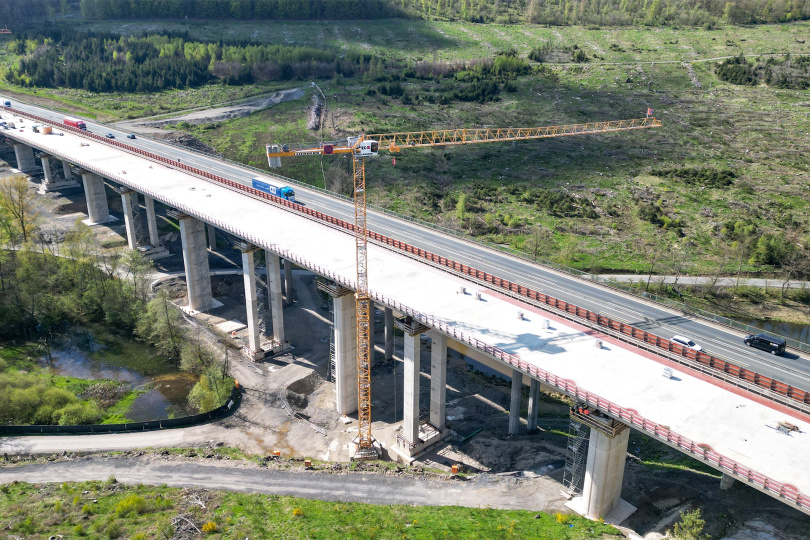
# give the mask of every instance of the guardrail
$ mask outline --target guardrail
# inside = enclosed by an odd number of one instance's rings
[[[241,392],[239,386],[234,386],[229,397],[223,405],[209,412],[179,418],[117,424],[58,425],[24,425],[0,426],[0,435],[61,434],[93,434],[150,431],[190,426],[222,418],[237,408],[241,397]]]
[[[625,338],[653,347],[652,352],[668,357],[675,355],[711,369],[705,372],[722,380],[732,378],[769,392],[762,396],[806,414],[810,414],[810,393],[778,380],[767,377],[723,359],[676,344],[660,337],[622,322],[617,321],[475,268],[375,232],[368,230],[368,238],[378,244],[389,247],[457,274],[465,276],[506,292],[522,300],[529,300],[541,307],[551,308],[556,312],[575,317],[578,322],[600,330],[608,329]],[[121,142],[65,125],[59,128],[73,132],[174,167],[263,199],[309,218],[354,233],[354,224],[269,194],[245,185]],[[29,113],[22,114],[45,123],[54,123],[49,120]],[[233,228],[212,217],[211,221],[226,230]],[[261,240],[243,237],[261,246]]]

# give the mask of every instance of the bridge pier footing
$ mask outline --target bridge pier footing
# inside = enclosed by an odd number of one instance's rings
[[[281,288],[280,260],[279,256],[269,251],[265,250],[265,256],[267,276],[267,287],[272,334],[274,340],[280,347],[284,347],[285,337]]]
[[[344,415],[350,414],[358,410],[357,362],[356,304],[354,295],[350,293],[334,297],[334,322],[335,362],[335,392],[337,413]],[[285,265],[289,265],[289,261],[285,261]]]
[[[179,220],[188,295],[187,310],[193,312],[206,311],[213,308],[217,304],[212,297],[210,276],[205,237],[205,223],[182,213],[178,215]]]

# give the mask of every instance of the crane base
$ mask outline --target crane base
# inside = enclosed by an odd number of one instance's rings
[[[380,458],[382,454],[382,448],[379,442],[372,437],[372,444],[370,448],[359,448],[359,435],[348,446],[350,460],[354,461],[375,460]]]

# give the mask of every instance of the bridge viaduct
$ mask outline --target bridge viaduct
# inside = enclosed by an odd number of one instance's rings
[[[803,396],[797,401],[796,391],[756,391],[756,384],[743,385],[676,362],[671,347],[657,341],[631,347],[625,337],[637,338],[636,331],[547,296],[534,294],[506,281],[372,232],[369,250],[369,280],[373,299],[385,312],[385,358],[393,356],[393,326],[404,331],[403,433],[388,447],[407,460],[447,435],[445,408],[447,350],[449,346],[512,377],[509,434],[520,431],[520,400],[523,384],[529,384],[528,430],[536,429],[540,389],[565,393],[588,408],[574,415],[592,428],[579,496],[571,504],[584,515],[620,522],[634,509],[620,498],[629,430],[634,428],[722,471],[724,487],[737,479],[806,513],[810,513],[810,471],[806,459],[810,426]],[[346,222],[249,189],[205,171],[197,171],[168,158],[59,125],[48,135],[32,128],[41,118],[6,110],[1,116],[16,125],[3,133],[14,148],[19,170],[27,172],[43,169],[42,192],[77,185],[80,176],[87,202],[88,224],[100,224],[110,219],[104,181],[114,185],[122,198],[128,246],[158,256],[165,252],[158,236],[154,205],[156,200],[172,208],[179,221],[190,313],[215,308],[208,267],[206,229],[217,227],[241,239],[248,326],[248,354],[254,358],[284,347],[282,282],[286,281],[286,302],[291,302],[291,268],[294,263],[328,279],[324,290],[333,295],[337,412],[351,415],[357,408],[354,307],[354,241]],[[429,419],[419,420],[419,339],[424,332],[432,339]],[[264,250],[271,325],[262,332],[257,299],[255,253]],[[142,195],[148,234],[139,230]],[[800,430],[788,433],[778,428],[786,418]],[[34,148],[40,152],[37,166]]]

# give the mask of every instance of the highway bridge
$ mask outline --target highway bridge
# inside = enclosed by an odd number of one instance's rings
[[[741,334],[636,298],[392,216],[370,212],[369,283],[374,300],[385,309],[387,330],[394,322],[405,331],[405,384],[403,433],[393,445],[406,459],[445,436],[444,391],[448,345],[513,376],[510,433],[518,432],[520,391],[524,383],[530,384],[530,429],[541,385],[568,394],[589,407],[576,417],[593,427],[577,505],[589,517],[619,517],[631,510],[619,499],[629,425],[723,471],[726,484],[736,478],[810,514],[810,476],[805,457],[810,435],[807,360],[794,351],[780,359],[743,347]],[[1,115],[16,126],[3,132],[14,146],[20,169],[44,168],[43,190],[72,182],[53,173],[56,160],[79,167],[87,197],[89,221],[102,223],[109,216],[103,182],[120,187],[131,248],[143,243],[160,248],[155,234],[140,240],[133,224],[143,195],[150,232],[154,227],[154,199],[174,208],[180,221],[191,311],[213,307],[203,231],[207,223],[242,239],[251,354],[261,355],[267,340],[258,334],[253,252],[264,248],[270,272],[269,294],[275,332],[269,346],[283,344],[279,257],[329,278],[334,297],[338,412],[351,413],[356,407],[353,319],[354,241],[351,234],[352,206],[344,200],[296,186],[299,206],[247,188],[254,171],[144,138],[132,140],[108,127],[88,122],[90,134],[61,125],[61,114],[16,102]],[[424,331],[432,337],[430,421],[419,422],[418,382],[419,378],[418,339]],[[713,354],[700,355],[673,345],[666,339],[675,333],[690,335]],[[63,136],[33,131],[33,125],[47,123]],[[38,166],[32,148],[44,153]],[[106,132],[115,133],[117,140],[104,139]],[[76,168],[63,167],[67,178]]]

